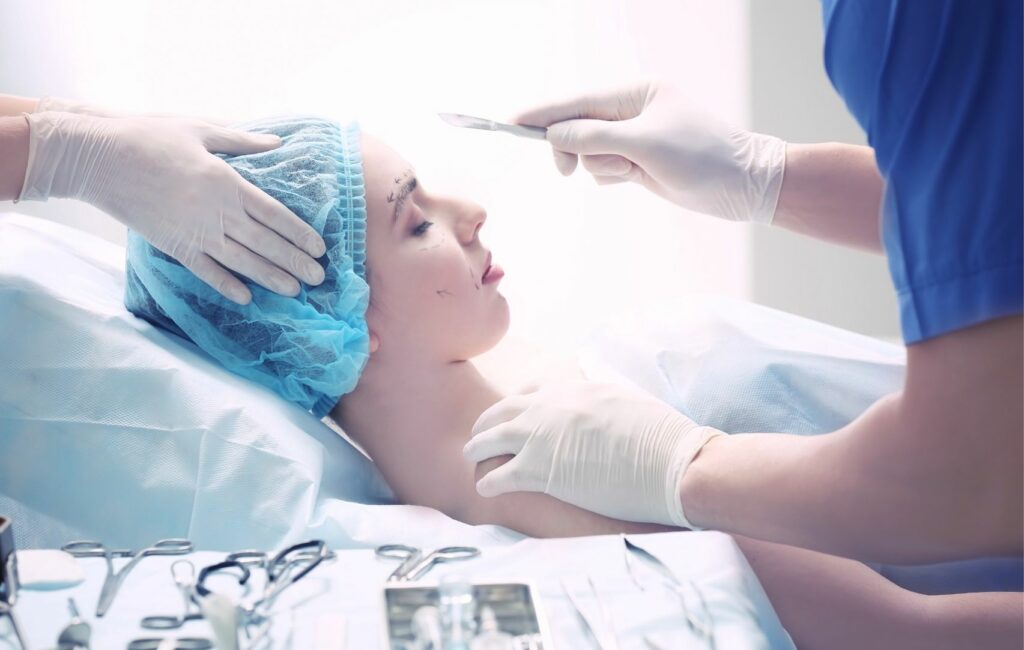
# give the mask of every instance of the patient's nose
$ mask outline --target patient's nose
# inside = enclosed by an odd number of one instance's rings
[[[479,231],[487,219],[487,214],[485,209],[476,203],[466,202],[461,205],[458,222],[458,234],[460,241],[464,244],[471,244],[477,239]]]

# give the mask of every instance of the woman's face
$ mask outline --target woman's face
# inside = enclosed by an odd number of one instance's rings
[[[510,310],[504,297],[499,293],[495,273],[483,281],[491,256],[478,237],[487,215],[480,205],[456,198],[431,194],[416,178],[414,168],[397,153],[374,136],[362,134],[363,165],[367,211],[367,269],[371,298],[366,318],[372,337],[371,347],[395,346],[443,361],[466,360],[493,347],[507,331]]]

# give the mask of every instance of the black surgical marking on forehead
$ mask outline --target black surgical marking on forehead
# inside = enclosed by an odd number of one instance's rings
[[[418,185],[418,181],[415,176],[406,181],[398,191],[397,195],[393,192],[389,193],[387,201],[395,204],[393,216],[393,225],[397,221],[398,215],[408,196],[415,190]]]

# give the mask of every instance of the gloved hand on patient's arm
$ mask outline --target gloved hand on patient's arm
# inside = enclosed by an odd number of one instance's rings
[[[634,181],[681,207],[732,221],[771,223],[782,185],[786,156],[786,143],[778,138],[742,130],[692,109],[678,91],[668,86],[649,82],[618,90],[594,94],[536,108],[514,117],[515,123],[547,127],[547,138],[554,149],[556,165],[565,176],[576,168],[578,155],[599,184]]]
[[[473,428],[473,437],[463,450],[467,459],[477,463],[496,456],[514,454],[514,458],[480,478],[476,490],[485,498],[516,491],[542,492],[588,510],[619,519],[693,528],[680,502],[679,487],[683,475],[704,444],[723,432],[699,425],[661,401],[639,391],[631,391],[616,385],[582,381],[545,388],[533,394],[509,396],[482,413]]]
[[[86,104],[74,104],[43,98],[40,108],[65,108],[81,112],[42,110],[26,115],[30,128],[30,156],[19,200],[79,199],[102,209],[178,261],[227,298],[244,305],[252,298],[249,289],[229,271],[234,271],[279,294],[294,295],[300,291],[296,278],[313,285],[323,282],[324,272],[315,259],[325,253],[325,244],[317,232],[288,209],[245,180],[216,154],[240,155],[265,151],[281,146],[279,137],[231,130],[199,120],[178,117],[108,116]]]

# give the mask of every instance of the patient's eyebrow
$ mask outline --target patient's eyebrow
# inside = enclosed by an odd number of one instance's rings
[[[387,202],[395,204],[392,227],[396,224],[399,213],[408,196],[415,190],[418,184],[417,178],[413,176],[406,181],[399,189],[390,193],[387,198]],[[401,178],[396,178],[396,182],[400,182]]]

